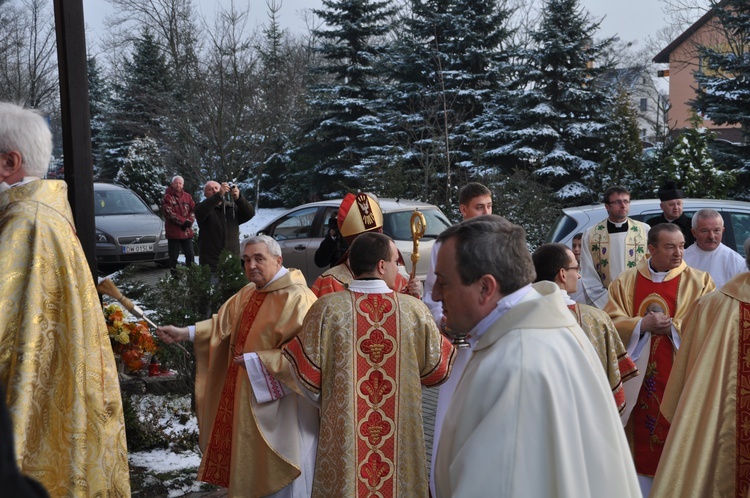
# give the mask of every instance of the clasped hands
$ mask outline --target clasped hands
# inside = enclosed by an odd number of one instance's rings
[[[658,335],[671,335],[672,318],[667,316],[664,312],[653,311],[655,312],[648,312],[643,318],[641,322],[641,332],[649,332]]]

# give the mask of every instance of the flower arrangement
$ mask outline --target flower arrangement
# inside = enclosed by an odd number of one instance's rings
[[[112,303],[104,307],[104,314],[113,351],[116,355],[120,355],[122,361],[129,371],[134,372],[140,370],[147,364],[150,357],[158,349],[151,333],[145,321],[125,320],[127,312],[116,304]]]

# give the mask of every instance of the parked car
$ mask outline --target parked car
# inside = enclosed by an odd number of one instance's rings
[[[168,259],[168,244],[165,235],[164,221],[154,213],[159,210],[155,205],[150,207],[133,191],[119,185],[104,183],[94,183],[94,208],[96,231],[96,260],[99,265],[121,265],[133,262],[154,262],[167,265]]]
[[[294,208],[274,220],[257,233],[269,235],[279,242],[281,247],[285,266],[300,269],[306,277],[309,286],[328,268],[318,268],[314,262],[314,256],[328,229],[328,220],[337,212],[342,200],[337,199],[310,203]],[[378,199],[383,213],[383,232],[393,239],[403,256],[408,272],[412,269],[411,257],[413,250],[413,245],[410,228],[410,220],[413,211],[418,208],[425,216],[426,224],[425,236],[419,242],[420,259],[417,265],[416,275],[423,281],[426,277],[432,247],[437,236],[451,224],[441,210],[436,206],[427,203],[389,199]]]
[[[688,199],[683,200],[684,213],[691,217],[700,209],[709,208],[719,212],[724,220],[725,230],[722,242],[744,256],[743,243],[750,235],[750,203],[741,201],[702,199]],[[573,236],[577,233],[582,232],[607,217],[606,211],[603,204],[591,205],[565,208],[548,235],[547,242],[560,242],[570,246]],[[641,200],[633,200],[630,205],[630,217],[640,221],[645,221],[662,213],[659,199],[645,199]]]

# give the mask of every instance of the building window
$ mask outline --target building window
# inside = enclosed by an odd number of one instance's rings
[[[640,135],[641,139],[645,139],[647,133],[647,129],[643,128],[640,131]]]
[[[642,112],[646,112],[648,107],[648,102],[647,98],[641,98],[640,101],[640,111]]]

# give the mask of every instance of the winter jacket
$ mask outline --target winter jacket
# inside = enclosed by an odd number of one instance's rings
[[[191,195],[184,191],[177,192],[169,185],[162,201],[162,209],[165,219],[166,239],[192,239],[194,232],[191,226],[195,220],[194,209],[195,204]]]
[[[198,245],[201,264],[210,266],[212,270],[216,269],[221,251],[226,249],[239,258],[239,225],[249,221],[255,214],[253,206],[242,196],[232,203],[224,203],[220,192],[195,205],[195,216],[198,223],[199,231]]]

